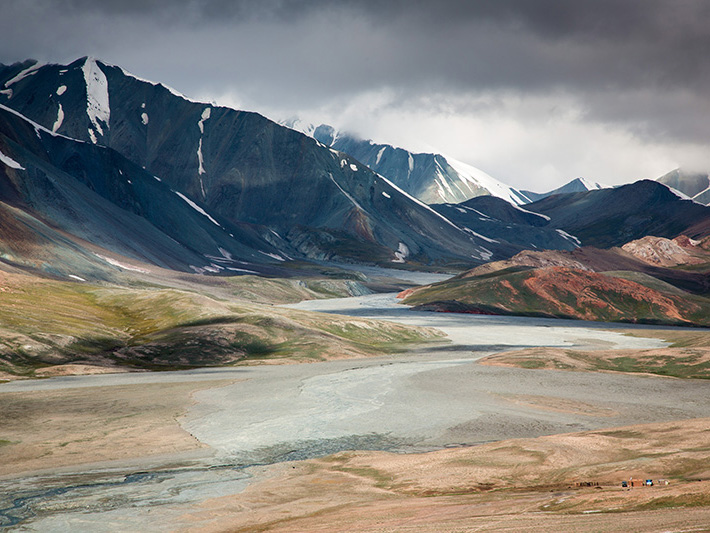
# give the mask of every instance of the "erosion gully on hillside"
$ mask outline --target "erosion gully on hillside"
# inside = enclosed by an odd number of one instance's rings
[[[20,525],[27,531],[59,531],[172,530],[195,527],[191,517],[206,502],[240,492],[252,483],[272,476],[266,465],[324,456],[345,450],[379,450],[417,452],[516,438],[525,438],[626,425],[697,418],[710,412],[707,382],[606,373],[561,372],[478,365],[477,359],[503,350],[540,346],[589,350],[662,348],[667,342],[643,337],[644,327],[632,327],[637,337],[611,331],[608,324],[542,319],[422,313],[413,312],[397,304],[394,293],[353,298],[304,302],[290,307],[441,328],[452,342],[393,356],[298,365],[269,365],[159,373],[138,373],[56,378],[1,384],[0,392],[7,397],[31,392],[54,402],[66,401],[65,422],[104,409],[105,424],[83,442],[57,443],[57,454],[64,448],[81,456],[71,466],[7,475],[0,478],[0,525]],[[132,446],[140,453],[141,429],[149,435],[173,435],[158,455],[131,453]],[[208,528],[215,517],[200,518],[199,525]],[[143,411],[131,410],[131,400],[146,407]]]

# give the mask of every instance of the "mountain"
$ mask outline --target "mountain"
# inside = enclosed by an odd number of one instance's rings
[[[524,195],[529,198],[531,202],[537,201],[552,195],[561,194],[565,194],[610,188],[608,186],[580,177],[572,180],[561,187],[545,193],[538,193],[525,190],[520,192]]]
[[[642,180],[637,182],[613,188],[551,196],[527,205],[526,209],[549,217],[551,227],[559,228],[578,237],[583,245],[602,247],[620,246],[628,242],[648,235],[671,238],[683,234],[697,240],[710,234],[710,208],[682,197],[664,185],[651,180]]]
[[[62,139],[66,137],[83,141],[83,147],[70,149],[84,154],[93,146],[113,149],[106,154],[121,154],[123,166],[130,167],[133,174],[146,169],[137,182],[153,188],[161,182],[173,199],[193,207],[210,224],[210,217],[218,222],[216,229],[242,243],[242,236],[231,230],[238,227],[251,238],[272,243],[272,249],[264,249],[261,243],[248,246],[280,261],[289,256],[374,262],[413,261],[424,263],[455,261],[476,263],[486,241],[469,234],[354,159],[296,131],[281,126],[257,114],[195,102],[162,85],[137,78],[118,67],[90,58],[83,58],[65,66],[28,62],[0,67],[0,102],[48,130],[41,138]],[[120,204],[122,195],[128,194],[127,179],[116,178],[119,169],[105,169],[104,192],[117,188],[110,200]],[[70,175],[82,174],[83,169],[70,167],[75,158],[66,157],[56,163]],[[202,246],[211,249],[210,255],[219,255],[218,247]],[[83,181],[95,179],[88,170]],[[141,194],[152,195],[153,191],[143,188]],[[156,202],[141,195],[141,202]]]
[[[410,177],[426,162],[443,176],[449,167],[464,175],[459,164],[432,154],[412,154],[389,146],[357,141],[326,127],[313,128],[312,134],[326,143],[277,124],[258,114],[195,102],[162,85],[137,78],[121,69],[89,57],[65,65],[43,65],[32,61],[0,66],[0,106],[2,143],[0,201],[69,236],[124,256],[167,268],[201,272],[265,272],[293,259],[336,260],[375,263],[445,264],[467,267],[492,259],[504,259],[526,248],[572,249],[580,244],[611,246],[648,235],[671,237],[684,233],[696,239],[708,229],[707,208],[682,200],[663,185],[649,181],[624,187],[550,196],[519,210],[500,200],[501,196],[517,203],[515,191],[497,182],[501,190],[480,178],[491,194],[475,197],[460,205],[446,204],[431,208],[356,159],[332,147],[358,145],[368,149],[376,164],[403,159]]]
[[[284,125],[313,137],[321,143],[351,156],[413,196],[425,203],[458,203],[477,196],[490,195],[498,197],[517,205],[527,203],[532,200],[519,191],[502,183],[479,169],[456,160],[439,154],[415,153],[386,144],[377,144],[370,140],[363,140],[354,135],[338,131],[328,125],[315,126],[294,119],[284,122]]]
[[[111,149],[75,140],[48,130],[0,104],[0,201],[5,221],[5,230],[0,237],[0,248],[6,250],[3,259],[52,272],[64,265],[63,274],[80,271],[95,276],[97,270],[77,261],[88,257],[92,266],[98,261],[104,266],[110,261],[104,257],[107,251],[166,268],[196,272],[243,271],[245,264],[277,263],[281,251],[263,237],[270,232],[265,228],[233,223],[207,211],[148,172]],[[104,251],[89,251],[89,243]]]
[[[710,175],[707,173],[690,173],[678,168],[660,177],[656,180],[686,195],[693,200],[704,205],[710,205]]]

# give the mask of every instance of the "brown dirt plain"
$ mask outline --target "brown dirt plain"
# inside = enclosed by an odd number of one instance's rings
[[[222,380],[184,383],[169,383],[64,389],[47,391],[7,392],[0,394],[0,477],[10,477],[23,473],[57,469],[71,466],[179,454],[207,448],[180,426],[178,420],[192,402],[192,394],[202,389],[226,385],[234,380]]]
[[[315,460],[282,464],[269,468],[264,478],[241,494],[210,500],[183,516],[186,531],[368,532],[545,531],[554,528],[559,531],[619,531],[707,531],[710,526],[710,418],[499,442],[467,448],[450,449],[422,454],[401,455],[378,452],[346,452]],[[623,490],[619,482],[632,478],[668,479],[670,484]],[[578,486],[588,482],[599,486]]]
[[[373,452],[346,452],[314,460],[270,466],[244,493],[207,501],[184,515],[185,531],[220,532],[272,531],[277,532],[431,532],[620,531],[710,531],[710,418],[706,418],[490,443],[478,446],[407,455]],[[687,367],[693,364],[695,373],[705,371],[710,334],[706,331],[648,330],[641,335],[660,338],[673,343],[668,349],[641,351],[594,351],[571,357],[562,350],[542,348],[497,354],[483,359],[481,363],[577,371],[621,371],[687,375]],[[614,416],[582,402],[550,402],[546,396],[515,395],[505,399],[543,410],[558,410],[596,416]],[[654,487],[622,489],[622,479],[656,479]],[[622,358],[614,370],[604,368],[618,357]],[[542,360],[544,364],[527,365],[531,359]],[[658,484],[658,479],[668,480],[669,484]]]

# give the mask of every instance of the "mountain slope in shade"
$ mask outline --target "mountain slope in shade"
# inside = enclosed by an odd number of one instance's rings
[[[528,205],[526,209],[548,216],[552,227],[559,228],[579,238],[583,245],[603,247],[618,246],[647,235],[670,238],[683,234],[695,240],[710,235],[710,208],[681,197],[666,186],[650,180],[644,180],[615,188],[551,196]]]
[[[307,257],[322,259],[338,258],[373,261],[412,260],[427,263],[453,260],[473,262],[482,261],[484,240],[469,234],[352,158],[288,128],[277,125],[258,114],[193,102],[161,85],[136,78],[118,67],[85,57],[67,66],[17,64],[0,68],[1,101],[52,131],[93,144],[110,147],[209,213],[235,226],[245,223],[269,227],[275,243],[287,242]]]
[[[486,246],[491,252],[491,259],[498,259],[511,256],[523,250],[532,248],[558,250],[571,250],[579,246],[579,240],[563,231],[551,226],[548,217],[532,212],[493,196],[480,196],[458,204],[432,204],[432,208],[472,234],[487,238]]]
[[[531,203],[553,195],[560,194],[565,194],[610,188],[610,187],[588,179],[580,177],[574,179],[560,187],[545,193],[539,193],[525,190],[520,192],[530,199]]]
[[[244,268],[243,263],[277,263],[278,250],[259,234],[269,231],[263,228],[233,224],[209,213],[144,170],[110,149],[78,141],[53,133],[0,105],[0,152],[4,155],[0,164],[0,201],[7,203],[6,215],[43,239],[48,239],[63,249],[72,236],[122,255],[163,267],[186,271],[215,272]],[[47,232],[42,228],[49,225],[69,235],[62,240],[55,231]],[[27,234],[8,237],[7,233],[2,237],[11,240],[32,240]]]
[[[518,205],[532,201],[518,190],[504,184],[477,168],[440,154],[415,153],[386,144],[380,144],[338,131],[327,125],[314,126],[297,120],[284,121],[284,125],[313,137],[323,144],[348,154],[383,176],[413,196],[426,203],[458,203],[477,196],[492,195]]]
[[[660,177],[655,180],[686,195],[690,198],[699,203],[706,205],[710,205],[710,175],[707,173],[689,173],[679,168],[672,171]]]

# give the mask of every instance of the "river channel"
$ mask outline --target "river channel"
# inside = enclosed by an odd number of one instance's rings
[[[191,507],[206,499],[238,492],[263,471],[263,465],[320,456],[344,450],[362,449],[417,452],[519,437],[528,437],[642,423],[701,417],[710,412],[710,400],[706,382],[630,375],[514,369],[476,364],[479,358],[498,351],[534,346],[574,347],[588,349],[632,348],[639,349],[665,346],[660,340],[628,336],[608,330],[609,324],[543,319],[411,312],[397,302],[394,293],[353,298],[304,302],[289,307],[441,328],[452,342],[393,356],[297,365],[271,365],[175,372],[68,377],[0,384],[0,391],[29,390],[230,378],[240,379],[231,385],[196,392],[195,404],[179,423],[209,448],[209,452],[181,464],[172,458],[148,467],[125,465],[120,468],[79,470],[0,481],[0,524],[26,531],[165,531],[177,529],[181,518]],[[541,409],[515,399],[534,397],[581,404],[585,409]],[[642,333],[644,327],[623,326]]]

